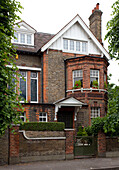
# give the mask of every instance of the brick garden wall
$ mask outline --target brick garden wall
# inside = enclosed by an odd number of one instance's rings
[[[8,130],[6,130],[4,136],[0,137],[0,165],[8,164],[8,160],[9,150],[8,146],[9,148],[9,143]]]
[[[60,138],[65,137],[65,133],[63,132],[34,132],[30,131],[32,132],[25,132],[26,137],[24,136],[22,132],[20,132],[19,153],[19,162],[28,162],[42,160],[61,160],[65,159],[65,139],[58,139],[59,136]],[[46,139],[49,137],[56,137],[57,139]],[[45,139],[40,139],[40,138],[44,138]],[[28,137],[29,139],[25,138]],[[30,139],[31,138],[33,139]]]

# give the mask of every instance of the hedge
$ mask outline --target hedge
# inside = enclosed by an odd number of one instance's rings
[[[20,130],[33,131],[63,131],[65,128],[65,124],[62,122],[30,122],[26,123],[22,124],[24,125],[20,125]]]

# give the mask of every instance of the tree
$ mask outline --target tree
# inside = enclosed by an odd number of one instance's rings
[[[114,84],[108,84],[108,115],[113,114],[119,114],[119,86],[115,86]]]
[[[100,117],[94,118],[92,122],[92,126],[87,128],[86,127],[86,131],[89,135],[89,132],[93,134],[93,135],[97,135],[99,131],[103,131],[108,136],[119,136],[119,86],[116,86],[116,85],[112,83],[108,83],[108,111],[106,116],[102,118]],[[110,78],[109,76],[108,81]]]
[[[16,51],[14,47],[11,42],[11,40],[14,36],[14,32],[13,25],[14,25],[16,20],[20,19],[20,17],[15,13],[20,12],[21,12],[22,7],[21,7],[20,3],[14,0],[0,0],[0,135],[4,134],[4,133],[8,126],[13,126],[10,124],[14,123],[15,124],[19,122],[17,121],[20,121],[19,115],[20,117],[20,111],[23,111],[22,106],[19,101],[20,100],[20,96],[18,94],[18,90],[15,90],[16,82],[17,82],[16,75],[19,76],[17,72],[17,68],[15,64],[15,61]],[[7,67],[8,64],[10,64],[12,68]]]
[[[108,33],[106,34],[105,39],[108,39],[109,46],[108,47],[111,58],[112,60],[112,58],[116,58],[116,60],[119,60],[119,0],[117,0],[112,6],[113,9],[112,14],[113,17],[112,18],[109,22],[108,20],[107,27]]]

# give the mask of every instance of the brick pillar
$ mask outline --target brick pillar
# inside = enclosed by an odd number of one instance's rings
[[[19,163],[19,132],[18,132],[19,130],[19,126],[13,126],[10,130],[10,139],[9,148],[10,146],[9,155],[9,164],[14,164]],[[11,131],[14,130],[14,132]]]
[[[74,133],[75,133],[74,129],[70,129],[72,130],[65,130],[66,142],[65,151],[66,159],[74,159]]]
[[[106,137],[104,133],[100,131],[98,134],[98,156],[101,157],[106,157]]]

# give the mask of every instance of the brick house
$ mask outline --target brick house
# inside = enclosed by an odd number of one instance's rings
[[[107,83],[107,71],[109,55],[102,45],[101,32],[101,17],[102,13],[99,9],[99,4],[97,4],[89,18],[90,24],[90,30],[78,14],[55,35],[44,33],[38,32],[24,21],[19,22],[19,27],[15,26],[14,29],[16,30],[15,35],[17,39],[12,40],[17,49],[16,63],[18,67],[20,72],[26,81],[19,77],[19,86],[22,92],[21,96],[26,99],[29,103],[24,103],[22,101],[25,110],[24,115],[20,117],[25,121],[25,118],[29,119],[29,121],[43,121],[41,122],[49,121],[47,122],[54,121],[65,122],[66,128],[76,128],[80,125],[86,126],[91,125],[91,119],[95,117],[99,116],[103,117],[106,113],[107,109],[107,92],[105,88],[105,84]],[[80,88],[74,88],[75,82],[80,80],[81,84]],[[93,81],[96,81],[98,84],[98,88],[93,88]]]

